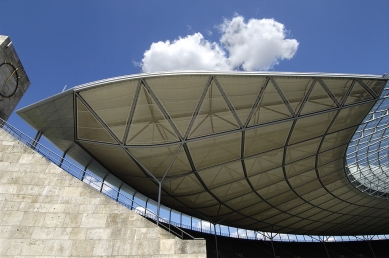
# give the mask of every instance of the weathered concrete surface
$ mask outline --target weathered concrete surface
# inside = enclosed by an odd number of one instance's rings
[[[205,240],[183,240],[179,239],[132,211],[115,202],[67,173],[28,148],[0,128],[0,257],[112,257],[206,257],[206,249]]]

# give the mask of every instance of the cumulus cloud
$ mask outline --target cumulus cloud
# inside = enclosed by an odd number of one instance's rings
[[[228,64],[225,51],[216,43],[211,43],[205,39],[201,33],[194,33],[196,34],[186,36],[185,38],[180,38],[172,42],[168,41],[162,42],[152,43],[150,49],[146,51],[140,65],[144,72],[166,71],[173,70],[230,70],[231,68]]]
[[[137,65],[141,67],[143,72],[151,72],[177,70],[242,70],[246,71],[267,70],[278,64],[280,60],[292,58],[296,52],[299,44],[296,39],[287,39],[287,32],[284,25],[272,19],[251,19],[246,23],[244,17],[236,15],[232,20],[225,19],[222,24],[216,26],[221,34],[220,42],[211,42],[205,39],[203,35],[199,32],[185,37],[180,37],[173,41],[161,41],[152,43],[149,49],[145,51],[143,59]]]
[[[266,70],[272,67],[273,65],[278,64],[279,60],[292,58],[297,50],[298,46],[297,40],[293,39],[285,39],[286,33],[284,25],[272,19],[251,19],[245,24],[243,16],[237,16],[230,20],[226,20],[219,26],[222,33],[220,41],[228,51],[230,64],[234,67],[238,67],[242,66],[243,70],[247,71],[260,70]]]

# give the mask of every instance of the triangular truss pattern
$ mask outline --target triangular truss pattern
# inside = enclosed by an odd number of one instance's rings
[[[319,145],[322,141],[322,137],[319,137],[314,139],[306,141],[286,147],[285,163],[286,162],[287,163],[310,156],[314,155],[317,153]]]
[[[273,78],[273,80],[276,81],[277,85],[282,92],[282,93],[288,101],[288,104],[296,115],[300,108],[303,103],[306,96],[310,90],[314,82],[315,84],[315,79],[307,77],[308,78],[295,78],[291,81],[287,76],[286,78],[282,77]]]
[[[182,136],[186,134],[189,125],[192,120],[193,115],[204,90],[207,86],[210,80],[210,76],[205,75],[194,78],[191,76],[181,76],[176,78],[176,83],[172,84],[169,78],[170,77],[149,78],[145,81],[150,87],[159,101]]]
[[[362,84],[363,83],[368,87],[378,96],[379,96],[382,90],[385,83],[384,81],[372,80],[362,80]]]
[[[335,78],[319,78],[320,82],[324,84],[334,96],[338,103],[342,103],[344,100],[349,89],[353,82],[353,80],[352,79],[346,80],[342,80]]]
[[[254,189],[259,189],[284,180],[283,171],[281,167],[264,172],[260,173],[256,175],[249,177],[249,181],[250,181]]]
[[[236,161],[231,163],[230,163],[219,166],[213,167],[199,172],[199,175],[202,179],[205,184],[210,188],[212,188],[221,185],[221,184],[230,183],[240,179],[243,179],[245,175],[244,174],[242,167],[241,161]]]
[[[249,156],[254,155],[272,150],[278,148],[283,147],[286,142],[292,126],[294,121],[287,121],[275,124],[264,126],[257,128],[252,129],[245,132],[244,147],[244,156]]]
[[[263,198],[267,200],[275,201],[277,197],[281,197],[284,192],[290,191],[290,187],[288,185],[284,180],[280,180],[279,182],[270,184],[270,185],[257,189],[257,193]],[[282,198],[279,199],[283,199],[280,201],[286,201]]]
[[[219,200],[223,202],[230,199],[235,198],[242,195],[247,194],[252,191],[252,190],[246,180],[247,179],[243,179],[241,180],[235,181],[229,184],[224,185],[216,188],[211,189],[211,191]]]
[[[189,134],[189,138],[194,138],[200,136],[207,135],[230,130],[238,129],[239,125],[235,117],[218,88],[215,81],[212,81],[211,85],[206,90],[207,92],[205,96],[201,101],[201,105],[198,113],[194,118],[194,122],[191,129]]]
[[[310,157],[296,161],[292,163],[285,165],[285,172],[287,177],[289,178],[299,174],[300,173],[315,168],[315,162],[316,156],[312,156],[314,157]]]
[[[80,139],[90,140],[102,142],[113,143],[118,143],[114,139],[102,125],[94,116],[82,102],[77,97],[77,138]]]
[[[87,91],[82,91],[79,93],[86,102],[115,135],[120,141],[122,141],[126,126],[129,115],[130,109],[138,83],[138,80],[133,80],[124,82],[118,83],[110,87],[98,87],[95,89]]]
[[[328,109],[333,108],[337,106],[335,102],[333,101],[331,97],[319,82],[316,82],[313,86],[313,88],[309,95],[307,100],[303,105],[302,109],[300,113],[302,115],[316,112]]]
[[[157,178],[161,179],[165,176],[170,166],[174,159],[177,155],[177,151],[181,150],[180,145],[176,144],[176,145],[163,146],[159,147],[141,148],[127,148],[128,151],[151,173]],[[190,172],[190,170],[189,170],[185,172]],[[179,172],[184,172],[183,170]]]
[[[266,80],[266,77],[256,77],[258,76],[249,77],[245,76],[243,79],[241,76],[217,76],[216,79],[219,83],[221,87],[228,97],[228,99],[234,108],[234,110],[242,124],[245,124],[249,116],[253,106],[263,85]]]
[[[177,195],[191,195],[196,193],[196,194],[200,193],[204,191],[204,188],[199,181],[196,176],[193,173],[186,176],[181,177],[177,179],[169,181],[163,184],[168,187],[164,187],[167,191],[173,193]]]
[[[130,145],[146,145],[163,143],[174,142],[179,140],[173,129],[159,108],[156,104],[146,88],[142,83],[134,112],[130,126],[126,144]]]
[[[373,99],[373,96],[360,84],[358,80],[356,80],[353,85],[350,93],[345,102],[345,105],[349,105],[350,104],[359,102],[367,100]]]
[[[188,158],[183,147],[179,149],[177,154],[175,158],[172,162],[171,166],[168,171],[167,176],[169,178],[183,174],[190,172],[192,172],[192,169],[188,160]]]
[[[224,136],[215,137],[187,143],[188,148],[190,152],[194,165],[198,169],[209,167],[214,165],[221,164],[225,162],[235,160],[240,158],[240,148],[236,148],[241,144],[241,133],[235,133]]]
[[[283,156],[283,149],[280,150],[272,151],[271,151],[267,153],[249,158],[246,158],[244,161],[246,169],[247,175],[248,176],[250,176],[255,175],[274,168],[282,166]]]
[[[267,86],[262,95],[260,101],[258,105],[255,109],[253,114],[247,126],[254,126],[252,125],[262,124],[283,119],[293,117],[289,110],[288,106],[284,102],[284,101],[278,92],[276,86],[274,86],[272,81],[270,81]]]

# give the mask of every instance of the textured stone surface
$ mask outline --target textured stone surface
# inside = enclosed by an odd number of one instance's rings
[[[0,129],[0,257],[138,257],[157,257],[161,258],[186,257],[195,258],[206,257],[206,251],[205,240],[180,240],[139,215],[115,202],[67,173],[28,148]]]

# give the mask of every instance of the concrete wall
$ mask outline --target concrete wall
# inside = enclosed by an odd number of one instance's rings
[[[205,240],[181,240],[130,210],[115,202],[67,173],[28,148],[0,128],[0,257],[147,257],[206,257],[206,249]]]

